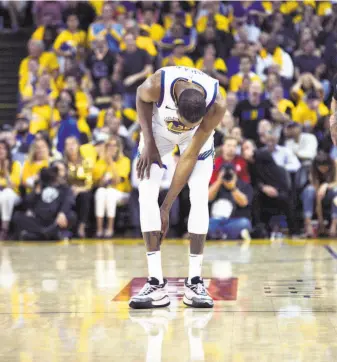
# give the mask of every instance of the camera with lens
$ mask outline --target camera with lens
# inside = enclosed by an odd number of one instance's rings
[[[222,171],[224,172],[223,179],[224,181],[229,182],[233,180],[234,178],[235,172],[234,168],[232,164],[226,164],[222,166]]]

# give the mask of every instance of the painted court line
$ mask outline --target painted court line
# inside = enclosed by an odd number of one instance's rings
[[[333,248],[328,245],[326,245],[324,246],[326,250],[330,253],[333,258],[337,259],[337,254],[334,250]]]

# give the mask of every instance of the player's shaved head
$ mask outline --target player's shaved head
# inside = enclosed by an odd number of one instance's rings
[[[190,123],[197,123],[203,118],[206,113],[206,102],[203,94],[199,91],[195,89],[185,89],[180,95],[178,101],[178,110],[180,115]]]

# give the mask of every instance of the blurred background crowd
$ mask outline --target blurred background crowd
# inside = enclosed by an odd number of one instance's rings
[[[22,27],[32,27],[31,37],[27,45],[28,55],[20,62],[19,73],[17,117],[0,126],[0,187],[1,239],[43,240],[60,239],[73,236],[84,237],[140,236],[137,178],[135,172],[139,134],[136,109],[136,90],[145,78],[163,66],[184,66],[197,68],[219,80],[221,93],[227,98],[228,111],[215,133],[215,166],[209,189],[210,205],[209,237],[213,239],[239,239],[250,233],[253,237],[278,237],[285,231],[294,236],[337,236],[337,175],[336,170],[337,148],[333,146],[329,133],[329,106],[335,85],[333,79],[337,69],[337,1],[156,1],[0,1],[0,27],[3,32],[15,32]],[[187,186],[172,207],[170,237],[184,237],[190,205]],[[179,155],[178,148],[169,162],[159,199],[163,200],[170,185]]]

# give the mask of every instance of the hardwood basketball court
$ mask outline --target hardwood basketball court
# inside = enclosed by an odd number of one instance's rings
[[[147,275],[146,260],[142,240],[87,241],[83,242],[45,243],[8,243],[0,245],[0,339],[0,361],[40,362],[55,361],[148,361],[219,361],[224,362],[337,361],[337,242],[328,240],[306,241],[257,241],[243,247],[233,242],[213,242],[206,245],[203,274],[209,290],[215,300],[215,310],[192,310],[182,304],[182,284],[188,270],[188,241],[166,241],[162,249],[164,275],[169,278],[171,303],[169,308],[154,310],[129,310],[127,301],[132,294],[138,291]]]

